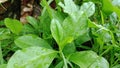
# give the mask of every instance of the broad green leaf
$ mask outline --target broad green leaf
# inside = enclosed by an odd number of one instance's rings
[[[29,23],[36,29],[38,29],[38,21],[34,18],[30,16],[29,16],[26,18]]]
[[[18,34],[19,34],[22,29],[22,23],[19,21],[14,19],[6,18],[5,20],[5,24],[13,33]]]
[[[51,46],[44,40],[34,35],[26,35],[22,36],[16,39],[15,42],[16,45],[21,48],[24,48],[32,46],[38,46],[47,48],[51,48]]]
[[[7,64],[2,64],[1,63],[0,68],[6,68]]]
[[[102,57],[99,57],[95,52],[91,51],[80,51],[82,52],[77,52],[71,55],[69,59],[69,60],[78,65],[82,68],[109,68],[109,64],[108,64],[107,60]]]
[[[90,17],[91,16],[95,13],[95,4],[92,2],[86,2],[85,4],[84,2],[80,9],[81,13],[83,11],[86,15],[86,16]]]
[[[77,21],[77,18],[76,20],[72,19],[74,18],[68,17],[64,20],[62,26],[63,24],[63,28],[65,31],[65,37],[72,37],[73,39],[73,40],[77,38],[77,37],[82,35],[86,33],[87,31],[87,17],[83,14],[82,13],[81,18],[80,16]]]
[[[24,50],[19,50],[15,52],[15,54],[11,57],[9,61],[8,60],[7,68],[48,68],[49,66],[52,62],[55,57],[57,52],[53,50],[39,47],[29,47],[27,48],[22,49]]]
[[[59,44],[60,46],[63,39],[63,34],[64,36],[63,31],[63,29],[61,25],[58,20],[54,19],[52,19],[51,25],[51,29],[52,35],[58,44],[58,46]]]
[[[77,12],[79,9],[77,5],[75,4],[73,0],[64,0],[64,5],[61,1],[59,4],[64,10],[64,12],[70,14],[71,15],[73,13]]]

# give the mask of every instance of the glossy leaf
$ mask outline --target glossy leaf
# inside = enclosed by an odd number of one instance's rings
[[[51,25],[51,29],[52,35],[58,44],[61,45],[61,43],[63,39],[63,29],[59,21],[55,19],[52,19]]]
[[[109,68],[109,65],[107,61],[105,61],[107,60],[102,57],[99,57],[95,52],[91,51],[80,51],[82,52],[77,52],[71,55],[70,57],[70,61],[71,61],[76,64],[80,66],[82,68]]]
[[[44,40],[34,35],[26,35],[22,36],[16,39],[15,42],[16,45],[21,48],[24,48],[32,46],[38,46],[47,48],[51,48],[49,44]]]
[[[95,4],[92,2],[86,2],[88,3],[83,3],[83,4],[80,9],[80,11],[83,11],[86,15],[86,16],[90,17],[91,16],[95,13]]]
[[[56,51],[44,48],[38,47],[30,47],[26,48],[22,49],[24,50],[19,50],[15,52],[15,53],[10,59],[7,65],[7,68],[48,68],[49,66],[52,62],[56,55]]]
[[[83,14],[82,16],[81,14],[81,18],[80,16],[78,20],[76,19],[77,20],[72,19],[74,18],[68,17],[64,20],[62,26],[63,24],[63,28],[65,31],[65,37],[73,37],[71,38],[75,39],[79,36],[85,34],[87,31],[87,17]]]
[[[63,8],[65,13],[67,13],[71,15],[73,13],[77,12],[79,8],[77,7],[79,6],[75,5],[76,4],[72,1],[74,0],[64,0],[64,4],[63,5],[60,1],[59,5]]]
[[[5,20],[5,24],[13,33],[17,34],[21,32],[22,28],[22,23],[19,21],[14,19],[6,18]]]

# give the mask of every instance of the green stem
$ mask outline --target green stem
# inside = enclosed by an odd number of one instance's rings
[[[111,65],[114,66],[119,62],[119,59],[118,59]]]
[[[61,49],[60,51],[60,55],[62,56],[64,63],[64,68],[68,68],[66,60],[64,55]]]
[[[102,11],[100,9],[101,17],[102,25],[104,25],[104,17]]]
[[[101,56],[109,51],[113,46],[111,46],[107,49],[101,54],[99,55]]]

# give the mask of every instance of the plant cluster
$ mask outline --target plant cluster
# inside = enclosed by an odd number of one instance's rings
[[[47,0],[42,0],[40,4],[43,8],[42,9],[41,15],[36,19],[33,17],[29,16],[26,18],[29,23],[23,25],[20,21],[16,20],[17,19],[6,18],[2,21],[0,21],[0,68],[120,68],[120,17],[119,0],[112,0],[114,1],[106,0],[84,0],[80,2],[79,0],[55,0],[56,4],[56,8],[54,9],[49,6],[49,4],[54,0],[45,1]]]

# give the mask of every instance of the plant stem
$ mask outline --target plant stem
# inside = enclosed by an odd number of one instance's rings
[[[101,54],[99,55],[101,56],[109,51],[113,46],[111,46],[107,49]]]
[[[60,51],[60,55],[62,56],[64,63],[65,68],[68,68],[66,60],[64,55],[61,49]]]

